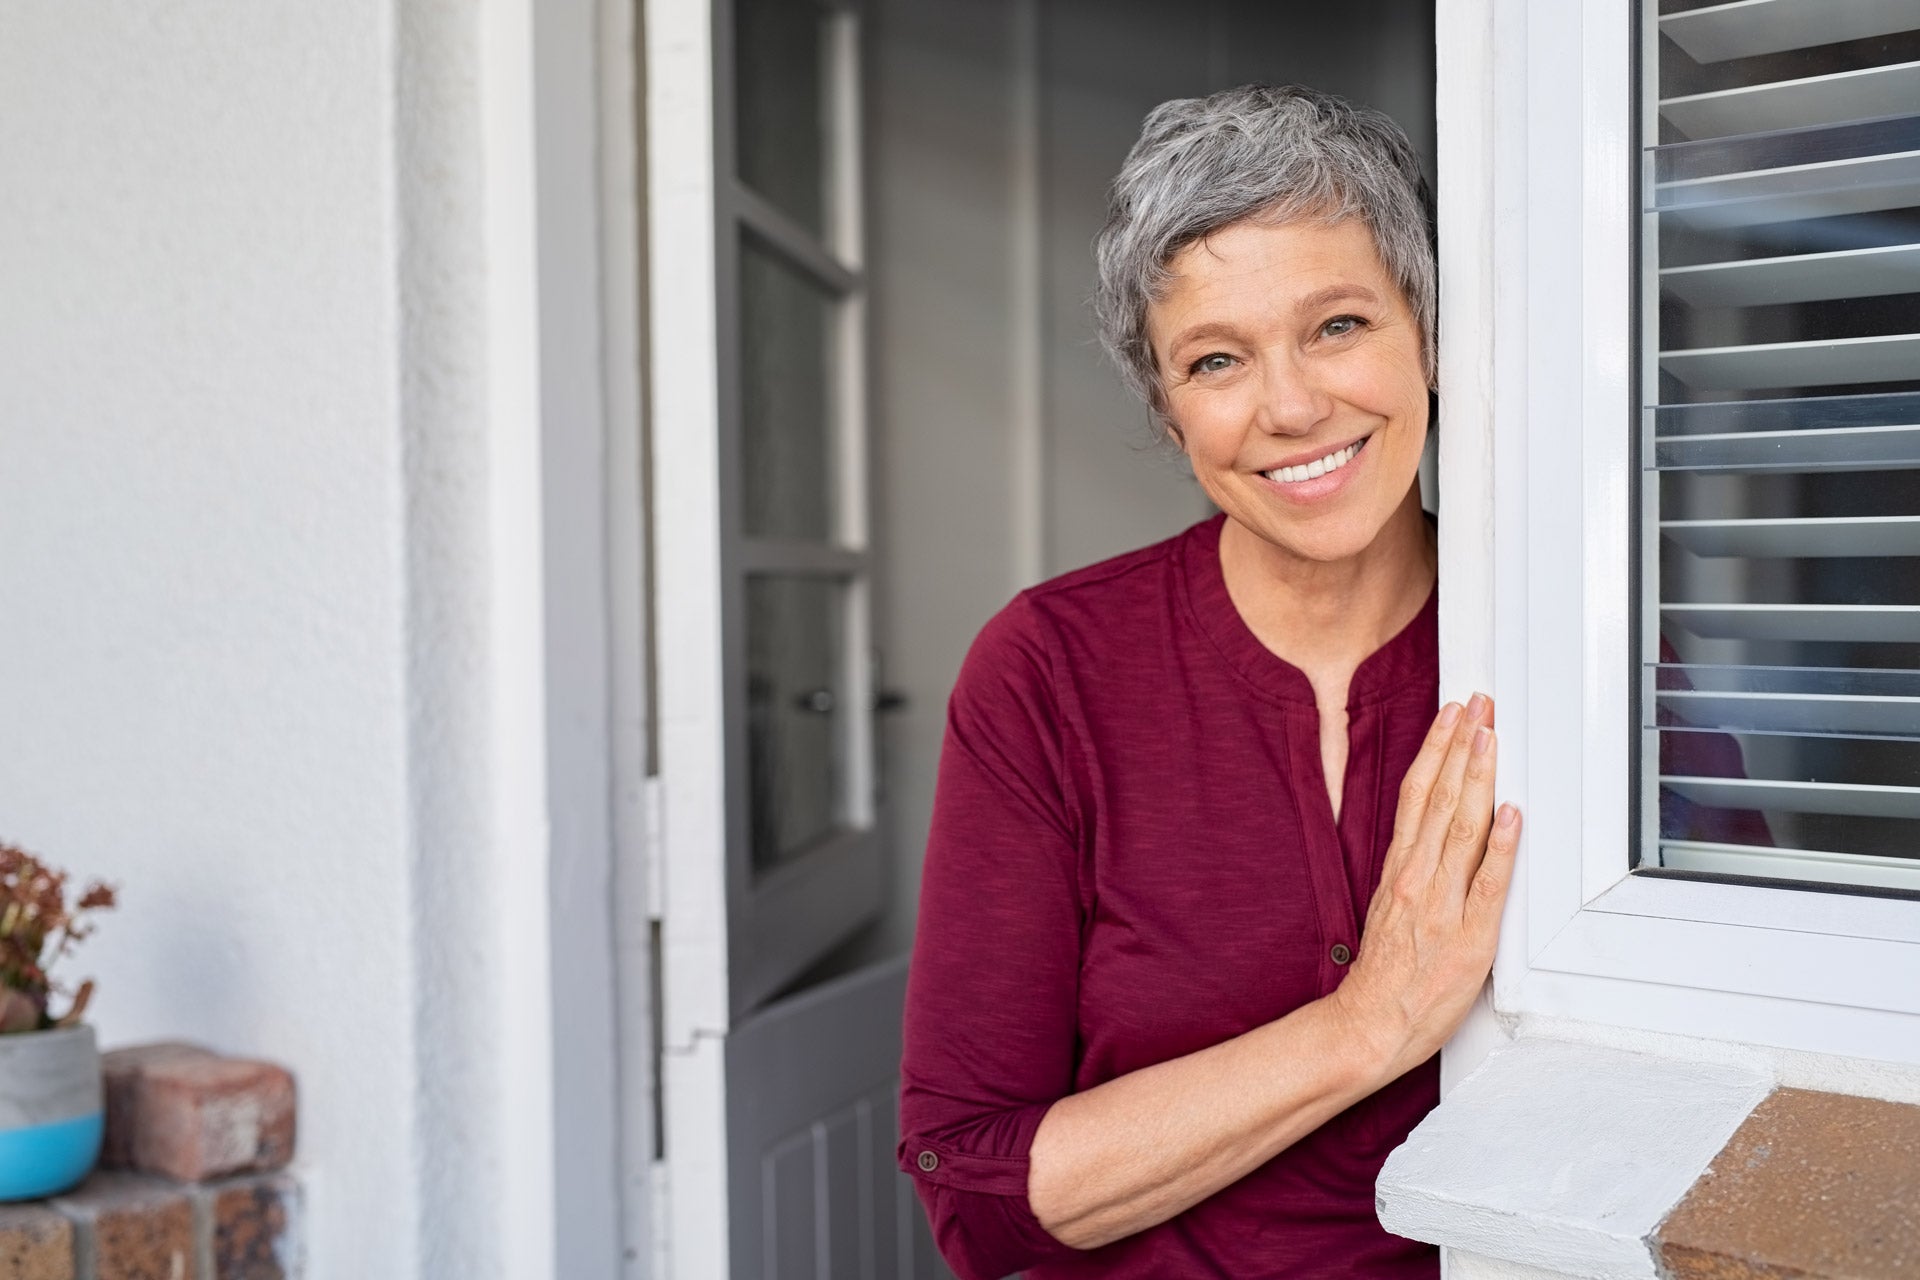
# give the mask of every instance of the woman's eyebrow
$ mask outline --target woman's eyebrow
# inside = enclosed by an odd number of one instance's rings
[[[1348,300],[1364,302],[1379,305],[1379,295],[1367,287],[1356,284],[1336,284],[1318,290],[1299,299],[1295,310],[1302,313],[1317,311],[1334,302]]]
[[[1231,324],[1215,321],[1201,323],[1180,331],[1168,342],[1166,350],[1170,353],[1190,343],[1220,338],[1232,338],[1237,336],[1237,330]]]

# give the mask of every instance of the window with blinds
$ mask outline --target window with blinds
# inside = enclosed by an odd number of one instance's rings
[[[1920,891],[1920,0],[1644,0],[1641,22],[1640,434],[1639,438],[1639,867],[1877,891]]]

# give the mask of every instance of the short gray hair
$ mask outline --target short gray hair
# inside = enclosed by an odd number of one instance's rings
[[[1184,247],[1222,228],[1251,219],[1278,223],[1304,218],[1336,222],[1358,216],[1369,229],[1382,262],[1404,296],[1420,328],[1424,368],[1430,383],[1435,375],[1436,275],[1432,195],[1406,133],[1387,116],[1309,87],[1249,85],[1205,97],[1171,100],[1152,110],[1110,190],[1107,220],[1094,243],[1099,275],[1092,306],[1103,344],[1126,382],[1170,429],[1157,362],[1147,334],[1147,311],[1166,283],[1168,262]]]

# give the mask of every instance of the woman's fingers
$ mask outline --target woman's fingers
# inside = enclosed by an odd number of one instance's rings
[[[1456,814],[1460,811],[1473,744],[1491,709],[1491,700],[1476,693],[1463,713],[1440,769],[1432,785],[1420,829],[1419,844],[1431,869],[1437,874],[1443,850]]]
[[[1420,833],[1432,790],[1450,748],[1457,737],[1464,710],[1458,703],[1449,702],[1439,711],[1419,752],[1403,778],[1396,815],[1393,842],[1389,852],[1389,861],[1405,857],[1412,849]]]
[[[1498,919],[1511,882],[1521,828],[1521,819],[1518,809],[1510,803],[1502,805],[1495,815],[1486,843],[1485,854],[1468,887],[1465,906],[1465,919],[1470,931],[1480,935],[1497,930]]]
[[[1438,878],[1447,888],[1450,901],[1459,901],[1481,862],[1491,822],[1497,755],[1497,740],[1493,728],[1484,725],[1475,730],[1469,749],[1456,808],[1445,829]]]

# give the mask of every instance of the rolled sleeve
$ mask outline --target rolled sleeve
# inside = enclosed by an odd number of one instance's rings
[[[1066,798],[1070,739],[1053,692],[1045,643],[1030,605],[1017,600],[985,629],[968,656],[949,708],[908,988],[902,1073],[900,1167],[914,1179],[942,1255],[963,1280],[992,1280],[1075,1251],[1049,1234],[1032,1213],[1026,1192],[1032,1139],[1051,1104],[1073,1090],[1080,941],[1084,917],[1076,822]]]

